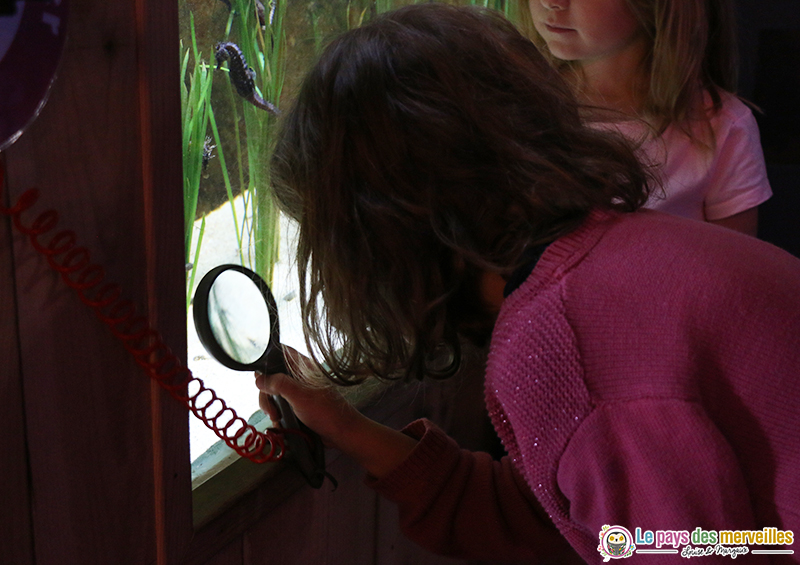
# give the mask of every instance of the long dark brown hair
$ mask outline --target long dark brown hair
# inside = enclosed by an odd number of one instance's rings
[[[477,287],[484,271],[507,275],[519,266],[526,248],[552,240],[576,227],[592,209],[635,210],[647,200],[647,177],[628,144],[620,138],[583,127],[577,103],[566,84],[531,43],[497,13],[479,9],[427,4],[411,6],[386,14],[360,28],[347,32],[330,44],[305,79],[294,105],[284,116],[272,162],[273,189],[283,210],[299,222],[298,262],[304,328],[310,351],[329,377],[339,383],[358,383],[370,375],[386,378],[450,373],[438,366],[442,351],[457,359],[459,336],[488,337],[493,323]]]

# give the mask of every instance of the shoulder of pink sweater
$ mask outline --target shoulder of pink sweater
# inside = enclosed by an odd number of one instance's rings
[[[548,249],[531,275],[504,303],[496,328],[508,327],[512,333],[526,327],[530,320],[540,320],[545,307],[554,321],[560,314],[572,330],[590,390],[600,398],[654,394],[686,398],[696,395],[688,367],[702,367],[730,349],[738,347],[742,355],[750,349],[741,349],[749,339],[763,341],[752,332],[772,334],[782,324],[790,324],[790,314],[797,311],[797,290],[800,286],[800,261],[774,246],[731,230],[654,211],[646,210],[630,214],[594,216],[577,232],[561,238]],[[782,339],[763,351],[774,351],[787,341]],[[698,357],[698,350],[716,353]],[[742,316],[746,316],[748,323],[741,325]]]
[[[575,230],[559,238],[548,246],[537,263],[536,267],[530,277],[520,286],[525,286],[528,292],[537,290],[542,285],[550,284],[554,277],[559,278],[573,268],[600,240],[606,231],[619,224],[625,215],[618,212],[602,210],[593,210]],[[518,293],[512,293],[511,298]]]

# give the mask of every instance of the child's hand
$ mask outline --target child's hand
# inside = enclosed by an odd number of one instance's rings
[[[298,419],[318,434],[327,446],[337,448],[354,459],[371,475],[380,478],[405,460],[416,445],[416,440],[402,433],[377,423],[364,416],[348,403],[333,386],[320,387],[311,385],[289,375],[278,373],[267,375],[256,373],[256,385],[260,391],[259,402],[261,409],[275,421],[281,420],[279,410],[272,399],[272,395],[280,395],[291,405]],[[285,352],[287,365],[293,373],[311,361],[287,347]]]
[[[319,434],[326,446],[339,447],[337,440],[353,423],[360,415],[332,386],[314,386],[292,376],[282,373],[266,375],[256,371],[256,385],[259,390],[259,407],[275,422],[279,422],[282,415],[272,396],[277,395],[283,397],[292,407],[298,419]],[[303,369],[311,366],[311,362],[292,348],[284,347],[286,363],[292,373],[297,374]]]

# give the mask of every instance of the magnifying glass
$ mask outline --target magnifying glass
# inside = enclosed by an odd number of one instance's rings
[[[215,359],[228,368],[241,371],[259,371],[266,374],[277,373],[289,374],[285,362],[280,337],[278,312],[275,300],[268,286],[260,276],[251,270],[238,265],[229,264],[216,267],[207,273],[199,283],[193,301],[193,314],[196,331],[203,346]],[[288,403],[281,396],[272,396],[282,413],[281,427],[288,430],[300,430],[302,434],[287,433],[285,437],[288,449],[308,482],[313,488],[319,488],[327,475],[325,471],[324,447],[319,436],[299,420]]]

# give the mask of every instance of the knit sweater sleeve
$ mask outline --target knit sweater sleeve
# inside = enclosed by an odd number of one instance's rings
[[[755,530],[751,500],[740,465],[727,441],[699,404],[682,400],[647,398],[638,400],[602,403],[585,419],[572,438],[560,461],[557,479],[560,488],[570,502],[570,519],[597,536],[604,524],[625,526],[632,532],[638,527],[643,531],[685,531],[690,535],[698,526],[705,530]],[[687,539],[674,538],[659,549],[677,548],[680,552],[685,545],[698,546]],[[703,562],[729,563],[730,556],[712,555],[703,558]],[[674,562],[676,555],[648,555],[648,561]],[[760,556],[748,555],[748,562],[759,563]],[[654,545],[637,545],[637,549],[658,549]]]
[[[428,420],[417,420],[403,431],[420,442],[406,461],[388,475],[379,480],[367,478],[366,483],[378,492],[398,505],[401,529],[407,537],[434,553],[456,557],[513,563],[527,563],[540,561],[542,557],[560,557],[563,563],[580,562],[564,539],[549,521],[525,482],[507,457],[495,462],[488,454],[461,450],[455,442]]]

